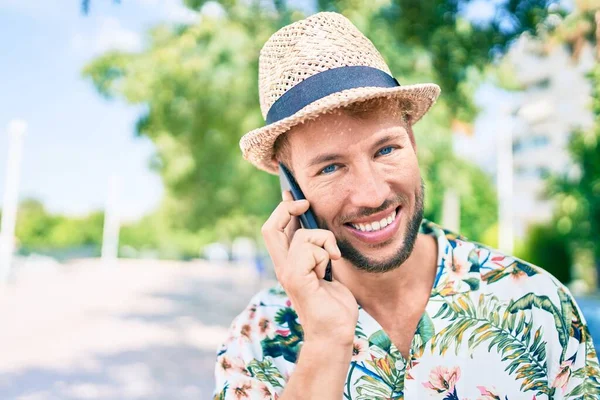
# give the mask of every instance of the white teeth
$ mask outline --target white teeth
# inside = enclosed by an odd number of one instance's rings
[[[376,221],[371,223],[367,223],[351,224],[357,230],[369,232],[378,230],[382,229],[393,222],[396,216],[396,211],[394,210],[390,216],[379,221]]]
[[[388,223],[387,218],[383,218],[383,219],[379,221],[381,228],[383,228],[388,225]]]

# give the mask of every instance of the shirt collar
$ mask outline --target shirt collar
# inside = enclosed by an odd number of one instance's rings
[[[455,294],[468,292],[479,287],[479,283],[481,279],[477,261],[478,257],[477,249],[469,243],[465,237],[448,230],[428,220],[424,219],[421,225],[420,233],[429,234],[436,238],[438,246],[437,268],[436,275],[432,289],[431,297],[440,296],[444,297]]]

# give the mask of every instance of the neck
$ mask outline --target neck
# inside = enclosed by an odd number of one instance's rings
[[[410,299],[420,295],[430,294],[435,276],[437,260],[437,244],[435,238],[428,235],[418,234],[412,253],[406,261],[392,271],[377,274],[358,270],[343,258],[333,264],[334,278],[348,287],[355,297],[358,303],[369,313],[378,313],[382,311],[395,309],[397,305],[410,305]]]

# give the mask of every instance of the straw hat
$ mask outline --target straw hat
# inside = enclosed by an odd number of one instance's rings
[[[244,158],[260,169],[278,175],[278,168],[273,149],[276,138],[294,126],[340,107],[378,97],[402,98],[411,102],[411,123],[415,123],[425,114],[438,98],[440,91],[439,86],[431,83],[400,86],[380,54],[371,42],[344,16],[331,12],[321,12],[282,28],[270,37],[261,50],[259,58],[259,91],[261,112],[267,124],[261,128],[250,131],[241,138],[240,145]]]

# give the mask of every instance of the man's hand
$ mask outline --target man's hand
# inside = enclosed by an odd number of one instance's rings
[[[336,281],[328,282],[323,279],[329,259],[337,260],[342,257],[333,234],[329,230],[315,229],[300,229],[298,216],[308,210],[310,203],[306,200],[293,201],[289,190],[282,194],[284,199],[277,207],[262,227],[262,233],[268,250],[273,261],[276,275],[291,301],[303,326],[305,345],[309,343],[331,346],[332,350],[336,348],[350,351],[358,316],[358,308],[356,300],[348,288]]]

